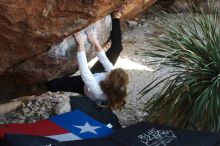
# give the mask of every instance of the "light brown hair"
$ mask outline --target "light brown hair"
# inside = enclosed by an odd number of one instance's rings
[[[127,96],[127,90],[128,78],[128,74],[122,68],[118,68],[111,71],[106,79],[100,82],[100,84],[101,88],[106,95],[108,99],[108,107],[112,109],[117,109],[121,110],[124,106],[126,102],[125,100]]]

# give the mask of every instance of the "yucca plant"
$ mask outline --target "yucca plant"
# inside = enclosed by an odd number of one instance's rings
[[[176,21],[171,21],[169,17],[164,16],[160,18],[162,22],[158,25],[165,31],[165,36],[161,38],[154,38],[151,43],[159,48],[151,52],[147,51],[141,53],[145,55],[158,58],[156,61],[150,63],[156,63],[160,62],[164,67],[172,67],[173,71],[160,78],[155,80],[146,86],[140,93],[143,96],[154,89],[158,87],[158,85],[162,83],[163,85],[162,89],[154,94],[146,104],[145,109],[148,113],[147,120],[154,122],[161,123],[187,129],[195,128],[202,131],[220,132],[220,16],[219,7],[214,7],[219,5],[219,0],[213,0],[204,8],[197,8],[192,2],[190,12],[180,16]]]

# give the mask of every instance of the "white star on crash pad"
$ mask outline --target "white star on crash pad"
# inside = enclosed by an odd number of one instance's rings
[[[72,125],[75,127],[81,129],[80,133],[90,132],[96,134],[98,133],[96,131],[94,131],[102,126],[91,126],[87,121],[84,126],[80,126]]]

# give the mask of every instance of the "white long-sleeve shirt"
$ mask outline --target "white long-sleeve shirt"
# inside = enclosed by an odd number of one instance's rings
[[[78,64],[82,79],[85,85],[84,86],[84,92],[87,97],[94,101],[107,100],[107,98],[106,96],[101,89],[100,84],[99,86],[100,81],[105,80],[108,73],[109,72],[113,69],[113,65],[112,64],[108,59],[104,51],[96,52],[99,62],[100,61],[104,68],[106,72],[102,73],[100,73],[92,74],[88,66],[85,51],[79,51],[81,52],[77,52],[77,58]]]

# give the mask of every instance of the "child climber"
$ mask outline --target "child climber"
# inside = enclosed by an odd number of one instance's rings
[[[96,54],[99,60],[92,68],[91,72],[88,66],[84,46],[84,40],[81,33],[75,34],[75,38],[78,45],[77,58],[78,63],[81,76],[64,77],[62,78],[53,80],[48,82],[47,85],[48,90],[53,92],[60,91],[65,91],[79,93],[85,95],[99,105],[104,106],[106,105],[108,108],[121,110],[124,106],[126,102],[125,100],[127,96],[128,74],[121,68],[115,68],[113,67],[122,50],[121,31],[120,26],[120,22],[119,17],[120,19],[121,13],[116,11],[112,16],[112,29],[110,38],[112,44],[109,50],[105,53],[102,48],[98,41],[94,32],[90,31],[86,31],[89,41],[94,45],[96,50]],[[98,71],[103,71],[100,73],[91,74]]]

